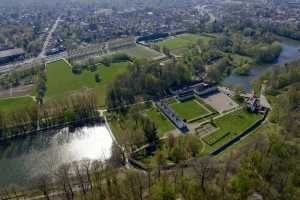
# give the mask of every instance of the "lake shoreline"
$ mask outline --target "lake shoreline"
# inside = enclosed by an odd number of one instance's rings
[[[245,91],[247,92],[251,92],[253,88],[252,86],[252,82],[260,77],[264,74],[276,67],[286,63],[296,62],[294,61],[300,60],[300,50],[299,52],[300,45],[300,41],[296,40],[292,40],[288,38],[278,37],[281,42],[282,50],[282,51],[280,55],[274,63],[262,64],[254,64],[250,68],[248,75],[238,75],[232,72],[231,74],[221,81],[221,85],[225,86],[226,87],[237,87],[242,86]]]
[[[17,139],[26,137],[33,136],[37,134],[41,134],[44,132],[55,131],[64,128],[79,128],[85,126],[98,123],[105,124],[104,119],[99,116],[100,117],[94,117],[82,119],[74,121],[62,122],[63,123],[54,124],[54,125],[38,129],[31,131],[23,132],[18,134],[10,135],[12,136],[1,137],[0,139],[0,143],[1,143]],[[10,127],[13,129],[16,127]]]

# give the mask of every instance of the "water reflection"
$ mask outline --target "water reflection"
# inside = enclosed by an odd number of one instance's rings
[[[111,153],[112,139],[106,127],[104,126],[94,126],[92,127],[86,127],[72,131],[67,128],[61,130],[28,137],[0,144],[0,187],[11,185],[26,186],[32,179],[34,177],[47,172],[53,173],[59,166],[65,163],[87,159],[93,160],[98,159],[104,160],[109,158]]]
[[[298,41],[282,38],[282,42],[281,44],[282,48],[282,52],[281,54],[275,63],[271,64],[259,65],[253,67],[250,71],[249,76],[241,76],[233,74],[232,74],[223,80],[222,85],[229,87],[234,86],[242,86],[246,92],[251,92],[252,88],[251,83],[256,79],[260,77],[261,75],[279,65],[286,63],[292,62],[297,60],[300,59],[300,52],[299,50],[300,46],[300,42]]]

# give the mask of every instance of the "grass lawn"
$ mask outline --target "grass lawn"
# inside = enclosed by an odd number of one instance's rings
[[[173,130],[175,128],[171,122],[160,112],[155,108],[154,107],[150,109],[145,114],[155,123],[159,130],[159,135],[162,136],[167,132]]]
[[[105,100],[106,88],[109,83],[118,75],[127,71],[128,62],[115,63],[108,67],[104,66],[100,64],[97,65],[97,71],[93,72],[87,70],[83,70],[81,74],[77,75],[72,73],[71,66],[63,60],[60,60],[52,63],[47,64],[47,86],[46,97],[48,98],[57,97],[76,92],[83,89],[92,89],[96,90],[98,97],[98,102],[100,106],[105,106]],[[100,73],[101,80],[98,84],[95,80],[95,73]]]
[[[232,153],[236,152],[236,150],[240,149],[250,144],[255,144],[255,141],[257,141],[258,137],[262,135],[266,135],[265,136],[269,133],[276,133],[280,130],[279,126],[271,123],[267,122],[255,130],[244,137],[237,143],[236,143],[228,148],[227,150],[222,152],[215,157],[217,159],[219,159],[225,156],[229,156]]]
[[[213,38],[205,35],[189,34],[181,34],[183,35],[178,35],[176,38],[170,39],[165,40],[157,43],[161,48],[165,46],[166,47],[170,49],[172,53],[177,54],[175,55],[180,55],[187,51],[189,45],[195,44],[200,38],[204,44],[208,44],[209,40],[210,40]]]
[[[4,112],[6,113],[15,111],[21,109],[23,109],[34,104],[34,102],[32,98],[27,96],[23,96],[25,97],[15,97],[3,99],[0,99],[0,111]]]
[[[162,55],[161,53],[147,47],[145,47],[141,45],[137,45],[136,47],[132,47],[122,50],[118,51],[121,53],[124,53],[131,57],[133,57],[139,59],[150,59],[148,60],[154,59],[154,58]]]
[[[202,116],[209,113],[208,112],[197,100],[194,99],[183,102],[178,102],[170,104],[170,107],[181,117],[187,120],[187,121],[195,119]]]
[[[247,110],[242,109],[231,113],[230,113],[224,116],[214,120],[215,125],[220,129],[204,138],[204,141],[212,147],[217,147],[229,140],[231,139],[238,134],[246,129],[251,125],[253,124],[259,119],[263,117],[261,114],[256,114],[248,112]]]

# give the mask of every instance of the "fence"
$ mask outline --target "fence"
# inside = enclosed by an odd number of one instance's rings
[[[245,130],[238,135],[234,138],[220,147],[215,150],[208,155],[212,156],[215,156],[222,152],[232,145],[236,143],[245,136],[254,130],[262,124],[265,120],[268,114],[268,110],[266,113],[265,111],[264,117],[256,122]]]

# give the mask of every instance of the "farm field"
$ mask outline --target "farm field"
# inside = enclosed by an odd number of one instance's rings
[[[162,136],[167,132],[172,130],[175,129],[175,128],[171,122],[160,112],[155,108],[154,107],[150,109],[146,112],[147,117],[149,117],[157,126],[159,130],[159,135]]]
[[[47,83],[46,97],[49,98],[58,97],[69,93],[73,93],[85,89],[93,89],[97,90],[98,102],[100,106],[104,106],[105,102],[105,98],[106,88],[109,83],[118,75],[122,73],[126,72],[128,64],[127,62],[111,64],[111,66],[107,67],[100,64],[97,65],[97,70],[93,72],[87,70],[83,70],[81,74],[73,74],[71,68],[69,64],[63,60],[60,60],[52,63],[47,64],[47,80],[46,85]],[[98,84],[95,80],[95,76],[98,73],[102,79]]]
[[[229,140],[231,139],[238,134],[245,130],[251,125],[255,123],[258,120],[262,118],[262,115],[260,114],[251,113],[244,109],[241,109],[223,116],[214,120],[214,123],[218,129],[216,132],[212,133],[204,138],[205,142],[212,147],[217,147]]]
[[[170,104],[170,106],[179,116],[188,121],[191,120],[195,119],[202,116],[206,114],[208,114],[208,112],[197,100],[193,99],[194,100],[190,100],[183,102],[178,102]]]
[[[150,60],[160,56],[162,56],[162,54],[161,53],[149,48],[145,47],[141,45],[137,45],[136,47],[132,47],[122,50],[118,51],[118,52],[127,54],[128,56],[133,57],[139,59],[148,59]]]
[[[196,43],[199,39],[205,44],[206,44],[213,38],[205,35],[187,34],[183,34],[181,35],[176,36],[176,38],[168,39],[157,43],[161,48],[165,46],[171,50],[171,52],[177,55],[181,55],[187,50],[188,46]]]
[[[15,111],[21,109],[23,109],[34,104],[32,97],[26,96],[22,97],[15,97],[3,99],[0,99],[0,111],[6,113]]]

